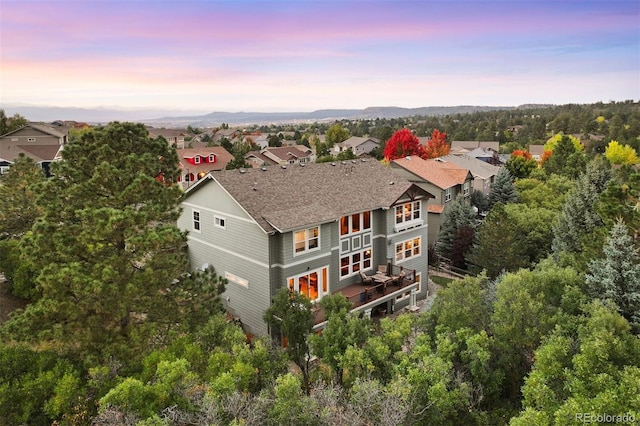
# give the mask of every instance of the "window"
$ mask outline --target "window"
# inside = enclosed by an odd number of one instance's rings
[[[306,229],[294,232],[294,255],[318,249],[319,247],[319,227],[314,227],[312,228]]]
[[[328,267],[322,267],[322,268],[307,272],[300,275],[288,278],[288,285],[290,290],[299,292],[312,301],[319,300],[324,295],[328,294],[329,291],[328,286]]]
[[[447,188],[445,191],[445,202],[449,202],[451,199],[451,188]]]
[[[421,201],[413,201],[396,206],[395,214],[396,218],[396,225],[401,224],[407,223],[421,219]]]
[[[216,155],[213,154],[209,155],[208,162],[210,163],[214,163],[215,161],[215,156]]]
[[[27,140],[29,142],[35,142],[36,140],[36,138],[34,137],[28,137]]]
[[[466,181],[463,186],[463,194],[464,196],[468,196],[470,191],[470,185],[469,181]]]
[[[372,268],[372,248],[367,249],[352,253],[342,256],[340,262],[340,276],[345,277],[357,273],[361,270],[367,270]]]
[[[396,251],[395,249],[396,257],[396,262],[400,262],[409,258],[416,257],[420,255],[421,243],[421,237],[411,239],[396,244]]]
[[[194,158],[194,164],[200,164],[201,160],[200,156],[198,155],[197,154]]]
[[[200,212],[196,210],[193,210],[192,214],[193,218],[193,230],[199,232],[201,231],[201,225]]]
[[[214,216],[214,226],[218,228],[225,229],[226,229],[226,218],[219,216]]]
[[[371,212],[366,210],[365,212],[353,214],[349,216],[345,216],[341,217],[340,222],[340,235],[347,235],[351,233],[355,233],[372,229],[371,228]]]
[[[344,278],[372,268],[372,252],[371,211],[363,212],[341,217],[339,226],[340,230],[340,278]]]

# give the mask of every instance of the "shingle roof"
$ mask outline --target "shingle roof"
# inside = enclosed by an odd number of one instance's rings
[[[375,142],[373,143],[379,144],[379,142],[376,138],[366,137],[351,136],[351,137],[342,142],[337,145],[339,145],[343,147],[348,147],[355,148],[360,145],[368,141]]]
[[[454,150],[461,148],[469,149],[472,150],[476,148],[485,148],[492,149],[498,152],[499,146],[499,141],[452,141],[451,145],[451,149]]]
[[[206,173],[212,170],[220,170],[225,169],[228,162],[234,158],[223,146],[215,146],[211,147],[176,149],[179,159],[181,168],[184,172],[188,169],[190,173],[197,174],[202,171]],[[215,154],[216,163],[210,163],[202,162],[199,164],[192,164],[188,163],[187,158],[192,158],[197,155],[203,157],[207,157],[211,154]]]
[[[439,157],[443,160],[451,162],[461,167],[469,170],[475,178],[478,177],[482,179],[486,179],[497,174],[499,170],[499,167],[473,157],[466,155],[446,155],[448,156]]]
[[[279,231],[283,232],[307,226],[334,221],[343,216],[363,211],[390,207],[410,188],[427,197],[432,196],[399,176],[389,168],[376,161],[343,162],[300,165],[274,166],[242,170],[229,170],[211,173],[187,191],[187,195],[205,186],[211,179],[215,179],[257,222],[267,232]],[[304,188],[304,193],[299,192],[298,188]]]
[[[419,157],[411,156],[393,160],[393,163],[409,171],[415,175],[433,184],[442,189],[446,189],[464,183],[468,178],[470,171],[451,162],[441,161],[433,159],[425,160]]]

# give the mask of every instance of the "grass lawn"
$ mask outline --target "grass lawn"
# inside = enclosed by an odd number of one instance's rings
[[[444,277],[431,275],[430,278],[434,283],[441,286],[442,287],[447,287],[447,285],[454,279]]]

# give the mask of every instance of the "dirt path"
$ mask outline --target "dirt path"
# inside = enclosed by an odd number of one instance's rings
[[[4,323],[8,318],[10,313],[15,310],[23,308],[28,304],[25,300],[14,296],[9,293],[9,287],[8,283],[4,281],[4,277],[0,276],[0,324]]]

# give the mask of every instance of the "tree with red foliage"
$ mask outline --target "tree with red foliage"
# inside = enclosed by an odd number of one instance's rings
[[[422,158],[429,159],[436,158],[448,155],[450,151],[450,147],[446,140],[447,135],[443,132],[441,132],[437,129],[434,129],[431,138],[427,142],[425,150],[425,156]]]
[[[514,156],[518,156],[522,157],[526,160],[530,160],[532,159],[532,155],[528,151],[524,150],[514,150],[511,155]]]
[[[404,129],[397,130],[386,143],[383,153],[384,158],[388,161],[409,156],[418,156],[424,158],[425,153],[425,149],[420,143],[418,139],[409,129],[403,128]]]

